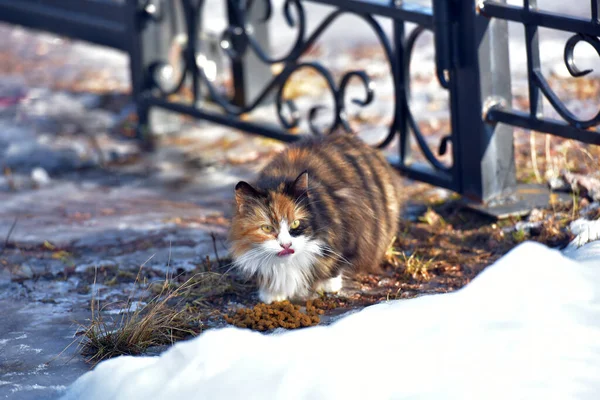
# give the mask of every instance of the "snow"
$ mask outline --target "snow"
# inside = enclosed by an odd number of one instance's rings
[[[106,361],[77,380],[62,399],[130,399],[298,399],[507,399],[596,399],[600,389],[600,269],[589,263],[580,263],[540,244],[528,242],[516,248],[482,273],[462,290],[452,293],[389,302],[373,306],[347,316],[330,325],[268,335],[236,328],[228,328],[208,331],[197,338],[177,344],[158,357],[122,357]],[[577,251],[570,255],[577,259]]]
[[[592,220],[579,219],[570,223],[570,230],[577,236],[563,251],[566,256],[588,265],[593,266],[600,267],[600,220]]]

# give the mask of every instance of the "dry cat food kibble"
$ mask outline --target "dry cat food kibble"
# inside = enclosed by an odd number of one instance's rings
[[[268,304],[261,303],[251,308],[245,308],[237,310],[234,315],[224,317],[227,322],[241,328],[247,328],[260,331],[264,331],[279,328],[292,329],[317,325],[320,321],[319,315],[323,314],[324,310],[317,308],[311,300],[306,303],[305,312],[302,311],[300,305],[295,305],[287,301]]]

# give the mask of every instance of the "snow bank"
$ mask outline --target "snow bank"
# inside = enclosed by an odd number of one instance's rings
[[[75,382],[63,399],[242,399],[449,399],[597,399],[600,388],[600,268],[577,262],[539,244],[525,243],[516,248],[458,292],[379,304],[350,315],[329,326],[269,335],[233,328],[209,331],[195,339],[175,345],[159,357],[122,357],[104,362]]]

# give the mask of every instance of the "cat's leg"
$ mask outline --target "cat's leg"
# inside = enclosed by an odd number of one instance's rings
[[[335,293],[339,292],[342,288],[343,284],[342,276],[340,273],[338,276],[320,281],[315,285],[315,291],[321,293]]]

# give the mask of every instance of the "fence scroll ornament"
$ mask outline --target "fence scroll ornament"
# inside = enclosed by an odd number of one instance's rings
[[[568,110],[551,88],[543,76],[540,71],[536,71],[537,84],[554,108],[560,115],[564,119],[575,127],[583,129],[591,128],[600,124],[600,111],[592,118],[588,120],[584,120],[580,119]],[[583,34],[574,34],[566,43],[564,53],[564,61],[568,71],[573,77],[577,78],[585,76],[593,72],[592,69],[581,70],[576,66],[574,58],[574,50],[576,45],[581,42],[585,42],[591,45],[596,51],[600,58],[600,40],[596,37]]]
[[[391,74],[395,95],[394,116],[385,136],[376,146],[380,148],[388,146],[398,134],[409,135],[410,129],[425,158],[434,169],[447,172],[452,169],[438,160],[427,143],[408,105],[410,87],[404,78],[409,76],[411,56],[418,38],[427,28],[418,25],[403,42],[394,46],[378,21],[371,14],[352,12],[342,8],[332,11],[309,33],[307,27],[308,14],[301,0],[285,0],[281,9],[285,21],[289,27],[295,29],[295,37],[290,50],[282,56],[273,57],[253,35],[254,27],[248,22],[252,7],[261,2],[264,13],[257,23],[266,23],[272,18],[274,8],[270,0],[228,1],[228,8],[236,24],[227,26],[220,36],[220,48],[231,60],[240,61],[248,52],[252,52],[266,65],[280,64],[283,68],[265,84],[263,89],[249,104],[239,105],[218,90],[197,61],[203,45],[200,36],[204,1],[180,0],[185,18],[186,31],[188,40],[182,51],[183,64],[178,74],[162,72],[173,70],[173,66],[164,61],[155,63],[152,67],[153,85],[158,88],[163,98],[180,91],[187,79],[191,78],[193,93],[197,96],[197,88],[201,85],[207,89],[212,101],[216,103],[227,116],[236,117],[250,112],[262,104],[274,92],[276,113],[282,128],[287,131],[299,127],[302,119],[306,118],[310,132],[315,135],[324,135],[339,129],[351,132],[346,102],[351,102],[360,107],[371,104],[376,94],[373,83],[367,73],[361,70],[346,71],[337,82],[332,73],[324,64],[318,61],[301,61],[300,59],[340,17],[350,14],[361,19],[370,27],[383,52]],[[332,121],[323,129],[316,122],[317,117],[326,107],[322,105],[312,105],[305,115],[301,114],[294,100],[284,98],[284,89],[296,72],[307,69],[323,78],[333,100]],[[348,98],[348,85],[359,82],[364,90],[362,98]],[[451,136],[446,136],[440,143],[438,154],[444,155]],[[161,77],[165,75],[178,76],[176,83],[165,83]],[[403,58],[395,56],[398,51],[403,52]],[[405,121],[400,120],[402,114]]]

